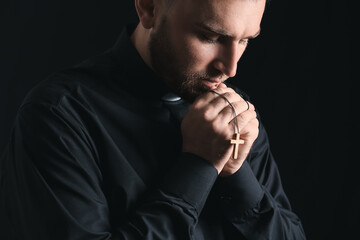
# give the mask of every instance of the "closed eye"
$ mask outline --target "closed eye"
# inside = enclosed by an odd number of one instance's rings
[[[239,42],[240,44],[245,45],[245,46],[249,44],[249,39],[241,39]]]
[[[210,36],[206,34],[202,33],[200,35],[200,39],[205,42],[212,44],[214,44],[218,42],[219,41],[219,37],[217,36]]]

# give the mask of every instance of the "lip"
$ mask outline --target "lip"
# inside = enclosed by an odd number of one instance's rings
[[[218,84],[219,86],[222,82],[223,81],[216,80],[206,79],[202,79],[203,84],[209,87],[210,89],[214,89],[218,87]]]

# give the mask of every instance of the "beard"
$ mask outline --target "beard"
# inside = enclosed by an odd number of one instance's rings
[[[170,28],[167,24],[165,17],[161,22],[156,32],[153,32],[150,38],[149,45],[149,49],[151,64],[153,69],[162,79],[169,88],[172,91],[187,101],[192,102],[200,95],[209,91],[209,87],[203,84],[202,80],[206,79],[215,78],[221,79],[224,75],[219,71],[215,69],[211,71],[193,72],[189,70],[192,64],[186,60],[191,58],[188,52],[184,56],[185,49],[180,53],[176,53],[173,43],[167,33]],[[179,57],[181,53],[182,58]]]

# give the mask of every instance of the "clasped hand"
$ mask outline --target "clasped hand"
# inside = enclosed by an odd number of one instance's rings
[[[231,103],[235,109],[238,127],[241,138],[245,143],[240,145],[238,151],[238,158],[234,160],[233,156],[234,146],[230,144],[230,140],[234,137],[235,129],[234,121],[235,117],[232,109],[225,99],[212,92],[205,93],[196,99],[185,116],[181,126],[183,141],[183,152],[187,152],[192,153],[206,160],[213,165],[221,176],[228,176],[234,174],[242,165],[249,153],[252,145],[258,135],[259,122],[257,120],[254,106],[250,102],[248,109],[248,105],[243,98],[232,89],[225,86],[225,84],[220,84],[216,91],[226,97]]]

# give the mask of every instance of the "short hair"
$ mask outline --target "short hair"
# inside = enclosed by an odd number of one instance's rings
[[[173,3],[177,1],[178,0],[163,0],[167,6],[171,6]],[[270,0],[265,0],[267,4],[268,2],[269,4]],[[258,0],[254,0],[256,1]]]

